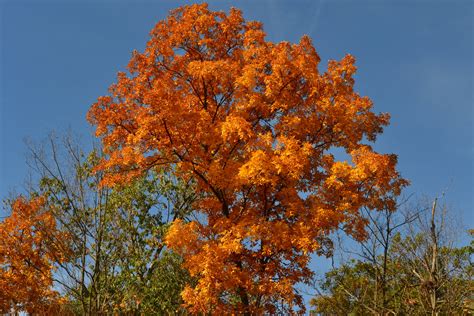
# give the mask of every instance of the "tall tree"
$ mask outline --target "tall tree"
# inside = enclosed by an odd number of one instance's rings
[[[311,253],[327,253],[326,245],[329,234],[340,227],[359,240],[365,236],[365,222],[359,214],[360,207],[394,210],[394,198],[407,182],[395,171],[396,156],[379,154],[369,145],[389,122],[389,115],[372,113],[372,102],[354,91],[354,58],[348,55],[340,61],[330,61],[326,73],[318,70],[320,59],[308,37],[304,36],[298,44],[267,42],[260,22],[244,20],[240,11],[232,8],[228,14],[210,11],[206,3],[178,8],[156,25],[144,53],[134,52],[128,67],[130,74],[119,73],[117,83],[111,86],[110,95],[99,98],[89,111],[88,118],[97,127],[96,134],[101,137],[108,157],[98,168],[107,172],[103,185],[124,183],[150,169],[169,170],[185,181],[194,178],[199,198],[193,206],[201,214],[192,222],[174,221],[167,236],[167,245],[182,255],[191,275],[198,278],[197,285],[186,287],[182,294],[190,312],[233,313],[251,314],[304,311],[301,295],[295,289],[295,283],[308,281],[312,273],[308,267]],[[339,161],[331,154],[333,148],[342,148],[351,158],[353,162]]]

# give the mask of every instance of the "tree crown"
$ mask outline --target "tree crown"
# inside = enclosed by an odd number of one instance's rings
[[[327,253],[328,235],[340,226],[358,238],[363,238],[365,221],[358,211],[361,207],[395,209],[394,198],[407,183],[396,170],[396,156],[376,153],[369,145],[389,122],[389,114],[374,114],[371,100],[354,91],[354,58],[348,55],[340,61],[330,61],[326,72],[320,73],[318,69],[320,59],[309,38],[305,35],[297,45],[286,42],[274,43],[266,41],[261,22],[245,21],[239,9],[231,9],[228,14],[210,11],[205,3],[178,8],[156,25],[143,53],[134,52],[128,67],[129,73],[119,73],[117,83],[111,86],[109,95],[99,98],[88,113],[89,120],[97,127],[96,134],[101,137],[109,158],[103,161],[100,168],[109,172],[104,185],[126,182],[151,168],[172,170],[178,177],[195,179],[200,198],[193,205],[202,220],[189,222],[177,221],[171,226],[167,239],[168,246],[182,254],[191,275],[200,277],[198,284],[185,290],[182,295],[192,311],[224,312],[235,309],[247,312],[275,311],[279,308],[290,310],[302,305],[301,297],[294,291],[294,284],[309,279],[311,272],[307,267],[312,252]],[[330,151],[340,147],[351,156],[353,162],[337,161]]]

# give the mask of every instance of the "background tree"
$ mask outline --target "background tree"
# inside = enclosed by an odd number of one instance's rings
[[[355,240],[356,244],[360,246],[360,251],[354,251],[348,248],[344,247],[344,242],[339,242],[340,251],[349,254],[355,255],[357,259],[362,261],[353,260],[348,264],[344,264],[339,271],[333,271],[337,274],[331,276],[335,278],[338,273],[355,273],[363,276],[367,273],[371,275],[372,286],[364,286],[362,291],[356,291],[355,288],[348,289],[344,286],[352,287],[353,284],[341,284],[341,289],[345,295],[359,293],[351,297],[351,301],[356,301],[349,310],[357,306],[362,307],[367,311],[378,314],[394,313],[393,308],[390,304],[394,297],[399,294],[392,283],[393,273],[390,272],[394,268],[391,264],[389,254],[398,231],[417,219],[423,211],[423,209],[412,211],[407,208],[400,210],[408,201],[408,199],[400,202],[397,206],[398,212],[387,209],[382,210],[374,214],[368,209],[362,209],[362,215],[366,218],[368,223],[366,227],[368,234],[366,240]],[[325,284],[326,289],[330,284]],[[354,271],[352,271],[352,265],[354,265]],[[341,283],[344,280],[340,278]]]
[[[102,97],[90,108],[89,119],[97,127],[96,134],[101,137],[107,157],[98,168],[107,173],[103,185],[125,183],[151,169],[168,170],[185,181],[194,180],[199,197],[193,207],[201,214],[192,222],[174,221],[166,238],[167,246],[183,255],[185,267],[199,282],[194,286],[187,286],[182,294],[190,312],[230,313],[235,312],[246,314],[304,312],[302,297],[294,288],[295,284],[310,280],[312,273],[308,267],[311,253],[326,254],[329,234],[340,227],[357,239],[365,238],[365,219],[358,213],[361,208],[395,210],[394,198],[406,183],[395,170],[396,156],[376,153],[369,145],[388,123],[388,114],[374,114],[371,101],[354,92],[354,58],[349,55],[338,62],[330,61],[326,73],[317,71],[320,60],[308,37],[304,36],[298,44],[267,42],[260,22],[245,21],[239,10],[231,9],[229,14],[209,11],[206,3],[178,8],[156,25],[143,53],[135,52],[129,64],[129,74],[119,72],[117,84],[111,86],[109,96]],[[352,162],[337,161],[331,153],[335,147],[348,153]]]
[[[95,149],[87,156],[74,137],[68,136],[61,139],[51,136],[45,144],[38,146],[30,145],[30,167],[40,182],[31,188],[46,197],[45,201],[61,231],[68,235],[70,239],[52,238],[48,241],[59,250],[53,254],[53,260],[58,268],[52,279],[63,288],[68,299],[71,311],[81,315],[92,315],[115,311],[138,313],[168,313],[180,310],[181,300],[179,293],[189,279],[188,275],[180,266],[180,257],[164,248],[163,237],[169,222],[178,217],[184,220],[189,216],[191,202],[195,196],[189,189],[192,184],[179,181],[166,173],[158,174],[151,172],[125,186],[118,186],[113,189],[98,186],[104,174],[92,171],[100,158],[100,149]],[[67,261],[58,260],[65,252],[69,253]]]
[[[389,215],[393,222],[392,227],[401,227],[398,232],[394,232],[388,248],[384,247],[386,239],[372,239],[371,247],[362,243],[358,258],[344,263],[328,272],[320,284],[319,294],[313,299],[312,304],[315,308],[314,313],[322,315],[346,315],[350,314],[397,315],[455,314],[460,315],[469,309],[469,303],[472,299],[473,277],[473,269],[471,258],[473,253],[471,247],[455,247],[451,230],[446,225],[446,213],[436,214],[436,203],[431,208],[425,208],[421,211],[410,212],[404,217]],[[370,226],[375,226],[387,221],[387,217],[381,221],[371,222]],[[424,220],[424,213],[429,213],[428,221]],[[436,238],[432,238],[435,231]]]
[[[30,314],[41,314],[56,311],[60,308],[61,304],[60,294],[53,289],[53,264],[55,260],[65,261],[65,254],[48,241],[52,238],[66,239],[67,235],[57,230],[56,223],[50,209],[46,208],[46,199],[41,196],[34,196],[30,198],[20,196],[10,203],[11,210],[10,215],[4,221],[0,222],[0,313],[5,314],[11,313],[26,312]],[[56,253],[61,253],[62,257],[57,257]]]
[[[473,253],[471,247],[455,247],[454,231],[447,225],[446,206],[439,211],[436,198],[428,215],[410,224],[408,233],[404,238],[399,235],[393,248],[394,259],[401,263],[402,282],[414,285],[408,293],[406,301],[413,301],[413,311],[419,314],[441,315],[452,313],[460,314],[467,308],[473,308],[469,304],[473,298],[474,282],[473,265],[471,259]]]

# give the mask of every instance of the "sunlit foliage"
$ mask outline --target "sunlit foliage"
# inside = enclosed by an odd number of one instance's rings
[[[190,312],[228,313],[237,311],[250,314],[303,311],[302,297],[295,291],[295,284],[309,279],[312,273],[308,267],[311,253],[328,254],[328,234],[341,227],[357,239],[365,238],[364,221],[359,214],[360,207],[394,209],[394,198],[407,183],[396,171],[396,156],[376,153],[369,144],[389,121],[389,115],[372,112],[372,101],[354,91],[354,58],[348,55],[340,61],[329,61],[326,73],[318,70],[320,59],[307,35],[296,44],[286,42],[274,43],[266,41],[261,22],[245,21],[240,11],[232,8],[228,14],[210,11],[206,3],[178,8],[154,27],[144,52],[134,52],[128,67],[130,73],[119,73],[117,83],[111,86],[109,95],[101,97],[91,108],[88,116],[102,140],[108,157],[98,168],[109,173],[102,184],[111,186],[127,182],[151,168],[172,170],[181,179],[195,179],[200,198],[193,205],[199,215],[192,222],[174,221],[166,240],[167,245],[184,257],[184,266],[199,280],[196,286],[189,286],[181,293]],[[343,149],[353,161],[338,161],[331,152],[335,148]]]

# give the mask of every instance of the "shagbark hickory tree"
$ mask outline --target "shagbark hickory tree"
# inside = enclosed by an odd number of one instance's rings
[[[308,266],[311,252],[323,254],[328,250],[324,246],[330,233],[341,227],[356,238],[363,238],[365,221],[359,213],[361,206],[376,210],[384,208],[395,209],[394,198],[407,183],[396,170],[396,156],[376,153],[369,145],[389,122],[389,114],[375,114],[372,110],[372,102],[354,91],[354,58],[348,55],[340,61],[330,61],[326,73],[317,71],[320,59],[308,36],[303,36],[298,44],[266,42],[261,23],[244,20],[239,10],[231,9],[229,13],[210,11],[205,3],[178,8],[154,27],[144,52],[134,52],[128,67],[130,73],[119,73],[117,83],[111,86],[109,95],[100,97],[87,114],[109,156],[99,167],[109,172],[104,185],[126,182],[150,169],[169,169],[184,179],[194,178],[199,199],[194,204],[198,220],[187,222],[176,220],[170,227],[166,241],[168,246],[183,256],[186,268],[199,281],[183,290],[182,297],[191,312],[258,314],[282,309],[288,312],[304,310],[301,297],[295,289],[295,284],[309,279],[312,273]],[[352,162],[337,161],[330,151],[335,148],[344,149],[352,158]]]

